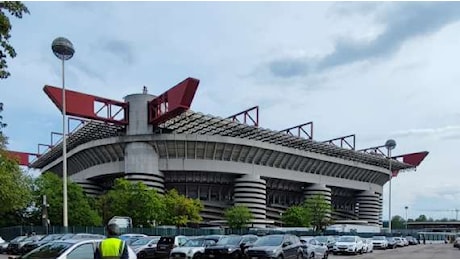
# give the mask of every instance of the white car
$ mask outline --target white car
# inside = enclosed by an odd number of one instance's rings
[[[179,247],[173,248],[170,253],[170,258],[185,258],[190,259],[195,258],[203,258],[206,246],[207,247],[216,244],[217,241],[214,239],[209,239],[202,237],[204,238],[197,238],[188,240],[183,246]]]
[[[372,239],[366,238],[367,239],[363,239],[363,249],[364,253],[372,253],[373,251],[373,244]]]
[[[336,243],[333,248],[333,254],[335,255],[339,253],[349,253],[354,254],[363,253],[363,242],[361,238],[357,236],[342,236],[340,237],[339,237]]]
[[[394,237],[393,239],[395,240],[397,248],[398,247],[404,247],[405,245],[405,244],[402,238],[400,237]]]
[[[373,238],[372,236],[372,241],[373,247],[377,249],[378,248],[385,250],[388,248],[388,241],[385,236],[374,236]]]
[[[102,240],[74,240],[71,239],[67,240],[63,240],[50,242],[33,250],[30,252],[22,256],[21,259],[87,259],[94,259],[94,254],[96,249],[98,245]],[[136,255],[132,249],[128,246],[129,259],[137,259]]]

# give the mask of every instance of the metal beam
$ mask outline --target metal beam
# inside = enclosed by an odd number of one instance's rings
[[[239,118],[238,120],[238,117],[243,116],[243,120],[242,122],[247,125],[248,125],[248,122],[252,122],[252,124],[256,127],[260,126],[259,125],[259,107],[257,106],[255,106],[228,117],[225,119],[230,119],[235,122],[241,122]],[[250,112],[255,112],[255,116],[251,116]]]
[[[328,140],[322,142],[325,143],[331,144],[342,148],[346,148],[344,146],[351,149],[351,150],[355,150],[356,139],[355,134],[351,134],[353,135],[344,136]]]
[[[307,139],[313,140],[313,122],[309,122],[302,124],[289,128],[285,129],[279,132],[283,132],[292,136],[303,137],[302,133],[303,134],[306,135]],[[309,131],[308,131],[304,128],[307,126],[309,126]]]

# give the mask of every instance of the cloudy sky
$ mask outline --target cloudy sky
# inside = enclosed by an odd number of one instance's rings
[[[37,152],[37,143],[50,143],[50,131],[61,131],[61,115],[42,90],[45,84],[60,86],[60,63],[50,50],[53,38],[63,35],[72,41],[76,49],[75,55],[66,65],[66,86],[74,90],[120,100],[127,94],[140,93],[144,84],[152,94],[159,94],[189,76],[200,79],[200,86],[192,106],[192,110],[224,117],[256,105],[260,106],[261,127],[279,130],[314,120],[314,138],[319,141],[356,133],[357,149],[383,144],[390,137],[399,143],[393,153],[400,154],[428,150],[430,154],[416,172],[401,173],[392,183],[392,212],[405,217],[404,206],[408,206],[409,219],[425,214],[434,218],[455,218],[455,208],[460,209],[460,180],[457,176],[460,165],[457,152],[460,147],[460,97],[458,65],[460,58],[460,3],[378,3],[355,3],[271,2],[267,3],[155,2],[27,2],[31,14],[20,20],[14,19],[11,41],[19,55],[8,63],[12,77],[0,82],[0,99],[4,104],[3,118],[9,124],[4,133],[10,138],[10,150]],[[384,219],[388,217],[388,190],[385,186]]]

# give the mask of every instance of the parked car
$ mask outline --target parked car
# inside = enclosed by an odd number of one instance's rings
[[[10,241],[7,247],[5,252],[8,254],[17,254],[20,253],[16,251],[18,251],[19,242],[27,238],[27,236],[19,236]]]
[[[381,249],[386,250],[388,247],[388,241],[386,237],[384,236],[373,236],[372,239],[372,243],[374,248],[379,249]]]
[[[124,241],[129,245],[130,245],[135,241],[140,238],[147,237],[147,235],[143,234],[124,234],[118,237]]]
[[[453,247],[456,248],[460,248],[460,237],[458,237],[454,240]]]
[[[404,237],[401,237],[402,240],[404,244],[404,246],[408,246],[409,244],[408,240]]]
[[[372,239],[368,238],[364,239],[363,238],[363,243],[364,253],[372,253],[373,251],[373,244]]]
[[[357,236],[341,236],[337,241],[333,249],[333,254],[335,255],[339,253],[350,253],[354,254],[363,253],[363,243],[361,238]]]
[[[57,240],[53,241],[41,246],[22,256],[21,259],[94,259],[94,253],[97,246],[102,240],[85,239],[79,240],[70,239],[68,240]],[[136,255],[132,249],[128,246],[129,259],[137,259]]]
[[[396,243],[396,247],[404,247],[405,245],[405,243],[401,237],[396,237],[392,238],[394,239]]]
[[[300,241],[298,237],[290,234],[280,234],[278,235],[270,235],[264,236],[260,238],[254,243],[252,247],[247,249],[246,253],[248,258],[264,258],[262,259],[271,258],[302,258],[303,252]]]
[[[12,254],[22,254],[23,252],[23,248],[26,244],[38,241],[44,236],[42,235],[33,235],[35,236],[30,236],[20,240],[16,242],[13,242],[13,241],[9,243],[9,253]]]
[[[155,258],[168,258],[172,249],[176,247],[179,247],[184,245],[188,240],[188,238],[184,236],[162,236],[157,243],[155,255]]]
[[[139,259],[148,258],[154,258],[155,256],[158,241],[160,240],[160,236],[152,236],[150,237],[145,237],[139,238],[133,242],[130,246],[134,251]]]
[[[219,239],[208,239],[203,237],[201,238],[196,238],[188,240],[182,247],[177,247],[172,250],[171,249],[170,258],[181,259],[193,259],[191,258],[198,259],[203,258],[205,250],[205,248],[210,246],[215,245],[218,240]]]
[[[303,256],[303,258],[307,258],[312,259],[316,258],[323,259],[327,259],[328,257],[328,249],[326,245],[322,243],[321,243],[315,238],[309,238],[301,237]]]
[[[29,252],[36,248],[37,248],[51,241],[57,240],[63,236],[63,234],[51,234],[43,237],[39,240],[34,242],[32,242],[25,244],[22,248],[22,254],[28,253]]]
[[[336,242],[336,239],[332,236],[318,236],[314,238],[319,242],[327,246],[329,252],[332,252],[334,246]]]
[[[418,240],[415,238],[411,236],[406,236],[407,241],[408,239],[409,245],[416,245],[418,244]]]
[[[2,253],[6,252],[6,249],[9,243],[6,241],[2,239],[4,238],[0,237],[0,254],[4,254]]]
[[[386,238],[388,242],[388,246],[387,248],[395,249],[397,246],[397,241],[392,237],[388,237]]]
[[[254,235],[246,235],[242,236],[234,235],[230,235],[222,238],[214,245],[210,246],[205,249],[205,258],[242,258],[247,250],[247,243],[253,243],[259,238]]]

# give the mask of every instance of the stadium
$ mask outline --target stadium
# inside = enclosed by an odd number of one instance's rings
[[[201,214],[205,223],[223,223],[223,210],[233,205],[246,205],[254,215],[252,224],[259,227],[282,226],[280,218],[287,208],[317,194],[324,195],[333,208],[332,216],[333,220],[354,220],[365,221],[372,225],[382,225],[382,197],[383,187],[397,172],[412,169],[418,166],[429,152],[421,152],[388,157],[385,146],[378,146],[359,150],[355,149],[355,136],[351,135],[324,141],[313,140],[313,122],[303,124],[280,131],[261,128],[258,121],[258,106],[224,118],[189,110],[200,80],[188,78],[159,96],[148,94],[145,88],[143,93],[127,95],[123,102],[72,91],[66,91],[66,114],[81,121],[81,125],[69,134],[67,140],[67,170],[69,178],[80,185],[88,195],[97,196],[110,189],[115,178],[123,177],[134,182],[140,181],[162,193],[173,188],[188,197],[201,199],[205,207]],[[63,140],[53,143],[53,132],[49,148],[42,153],[38,152],[37,158],[30,163],[23,163],[42,172],[50,171],[62,176],[63,170]],[[46,85],[44,91],[58,108],[62,109],[62,89]]]

